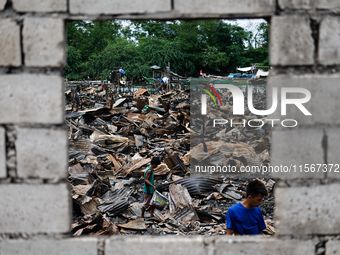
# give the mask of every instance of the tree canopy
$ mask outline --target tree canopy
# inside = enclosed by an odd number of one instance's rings
[[[269,24],[265,22],[258,25],[256,32],[246,30],[239,26],[228,23],[223,20],[196,20],[194,21],[168,21],[164,22],[156,21],[132,21],[127,23],[122,21],[100,21],[96,22],[84,21],[76,21],[67,23],[67,65],[64,70],[64,76],[71,80],[79,80],[89,78],[98,78],[105,79],[109,77],[110,70],[122,67],[130,78],[150,77],[153,73],[149,66],[156,65],[164,67],[170,63],[172,71],[185,76],[198,76],[200,69],[207,73],[223,75],[233,72],[239,67],[249,66],[254,63],[260,63],[268,66],[268,36]]]

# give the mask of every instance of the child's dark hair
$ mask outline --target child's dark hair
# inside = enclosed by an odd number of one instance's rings
[[[154,157],[151,159],[151,163],[149,164],[154,165],[160,165],[161,161],[160,161],[159,157]]]
[[[268,194],[267,190],[264,184],[259,180],[255,179],[251,181],[250,181],[248,185],[247,184],[246,193],[246,197],[250,196],[255,197],[260,194],[264,196],[267,196]]]

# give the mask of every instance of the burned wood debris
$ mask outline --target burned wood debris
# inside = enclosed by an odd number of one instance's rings
[[[220,98],[221,105],[216,104],[211,100],[207,101],[206,114],[202,115],[201,102],[201,90],[192,89],[190,96],[191,111],[190,112],[191,121],[190,128],[196,132],[192,133],[190,142],[191,152],[190,150],[192,171],[197,172],[204,172],[205,169],[198,168],[194,169],[195,166],[211,165],[218,166],[232,166],[236,173],[241,167],[254,166],[267,166],[271,160],[269,155],[271,140],[272,122],[265,116],[259,116],[252,113],[248,107],[247,100],[244,100],[244,115],[233,115],[233,97],[231,91],[218,90],[218,94]],[[254,108],[258,110],[266,109],[266,92],[265,87],[261,86],[253,90],[253,98],[252,103]],[[247,93],[244,93],[245,99]]]
[[[256,129],[250,130],[239,128],[233,131],[225,127],[224,134],[216,132],[209,128],[205,131],[214,139],[210,142],[201,139],[197,144],[190,136],[200,137],[199,124],[210,120],[199,121],[193,124],[190,118],[190,104],[189,91],[171,91],[161,95],[150,95],[147,89],[140,88],[134,93],[107,96],[91,87],[79,87],[76,91],[66,93],[66,122],[69,132],[69,180],[71,187],[73,206],[73,217],[72,234],[76,236],[85,235],[132,235],[136,234],[155,235],[201,235],[206,236],[226,234],[225,217],[228,208],[237,202],[241,202],[245,195],[246,178],[229,176],[195,176],[190,169],[191,161],[200,158],[208,159],[212,162],[222,164],[253,164],[262,163],[269,159],[269,130],[264,127],[262,132]],[[154,172],[157,190],[167,199],[167,205],[161,210],[155,210],[155,218],[147,218],[150,214],[147,210],[145,219],[140,219],[143,200],[143,174],[154,155],[160,157],[163,161]],[[262,211],[268,225],[266,235],[275,233],[273,222],[274,199],[273,192],[275,181],[267,177],[263,177],[270,194],[264,201]],[[226,148],[215,143],[222,143]]]

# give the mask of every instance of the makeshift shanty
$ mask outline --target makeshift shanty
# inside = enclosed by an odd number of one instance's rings
[[[256,74],[256,78],[265,77],[267,77],[269,74],[269,70],[268,72],[261,70],[263,69],[258,69],[257,73]]]
[[[251,67],[237,68],[238,71],[245,72],[251,71],[255,68],[251,66]]]

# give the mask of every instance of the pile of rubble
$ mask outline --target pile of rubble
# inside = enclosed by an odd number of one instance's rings
[[[76,236],[83,235],[147,234],[152,235],[174,234],[181,235],[226,235],[225,216],[229,206],[241,201],[245,195],[245,189],[248,179],[237,176],[195,176],[190,169],[190,164],[201,156],[215,163],[246,165],[257,163],[256,158],[261,164],[269,160],[269,131],[264,127],[264,131],[249,132],[246,128],[238,128],[232,132],[226,127],[223,134],[206,129],[204,132],[213,138],[213,142],[222,142],[223,146],[212,145],[199,135],[201,131],[197,124],[191,122],[189,91],[171,91],[164,94],[150,95],[147,89],[140,88],[136,92],[119,95],[100,92],[97,88],[79,86],[75,91],[66,91],[66,120],[69,131],[69,181],[72,187],[73,217],[72,233]],[[155,209],[155,220],[140,218],[143,199],[143,177],[145,169],[155,155],[160,157],[163,163],[155,170],[155,182],[157,189],[167,200],[167,205],[162,211]],[[273,219],[274,202],[273,191],[275,181],[264,175],[263,180],[268,188],[269,194],[261,208],[267,224],[266,234],[274,234]],[[223,149],[226,143],[230,144],[227,150]],[[150,216],[147,210],[146,217]]]
[[[222,106],[216,106],[212,100],[208,101],[206,115],[201,115],[201,94],[199,90],[191,90],[190,97],[191,110],[190,114],[191,120],[190,128],[194,131],[191,135],[190,145],[191,145],[191,166],[204,165],[215,165],[234,166],[238,171],[241,166],[261,166],[270,164],[270,155],[269,155],[271,140],[272,123],[264,116],[258,116],[251,113],[246,103],[244,106],[244,115],[233,116],[233,98],[232,94],[229,90],[222,93],[220,91]],[[257,109],[266,109],[266,98],[265,87],[261,87],[253,92],[253,106]]]

